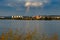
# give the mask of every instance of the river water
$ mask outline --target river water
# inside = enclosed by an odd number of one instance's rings
[[[3,32],[7,32],[10,28],[15,31],[17,28],[19,32],[22,33],[27,33],[28,31],[32,31],[30,32],[34,31],[35,27],[36,28],[38,33],[45,33],[51,35],[55,34],[53,33],[58,33],[59,37],[60,35],[60,21],[58,20],[38,20],[40,21],[36,20],[29,20],[31,21],[27,20],[0,20],[0,34]]]

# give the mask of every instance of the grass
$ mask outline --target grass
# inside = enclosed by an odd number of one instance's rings
[[[22,34],[18,34],[18,32],[17,30],[14,34],[13,32],[14,31],[10,29],[9,31],[5,33],[3,32],[0,36],[0,40],[58,40],[58,36],[56,32],[54,35],[53,35],[49,37],[48,36],[47,34],[43,34],[41,35],[37,34],[36,28],[33,32],[29,32],[24,35]]]

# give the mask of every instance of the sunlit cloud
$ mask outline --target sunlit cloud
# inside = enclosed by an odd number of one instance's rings
[[[28,6],[36,6],[34,7],[38,6],[41,6],[50,2],[49,0],[26,0],[25,6],[27,7]]]
[[[25,6],[27,7],[30,6],[36,6],[34,7],[42,6],[44,4],[41,2],[26,2]]]
[[[60,7],[60,0],[2,0],[2,1],[0,1],[0,8],[1,8],[0,10],[2,9],[2,14],[4,9],[5,10],[7,14],[7,12],[6,9],[9,11],[11,10],[15,11],[15,14],[16,12],[22,12],[23,15],[23,10],[25,14],[25,12],[30,13],[30,14],[26,14],[29,15],[32,14],[33,15],[35,13],[35,15],[38,15],[36,14],[38,12],[38,14],[53,14],[53,13],[59,13],[60,11],[59,10],[60,10],[59,6]],[[30,8],[32,8],[31,10]],[[37,9],[38,11],[36,11]],[[35,11],[37,12],[35,13]],[[31,11],[32,13],[30,13]],[[7,8],[5,9],[5,8]],[[34,9],[35,8],[35,9]],[[33,10],[32,9],[33,9]],[[32,11],[33,11],[33,12]]]
[[[49,0],[24,0],[22,1],[25,1],[25,7],[33,6],[36,7],[40,6],[40,7],[44,5],[45,4],[49,3]],[[19,5],[18,4],[22,5],[20,3],[22,0],[6,0],[4,4],[4,5],[12,7],[16,7],[17,6],[18,8]],[[2,3],[2,5],[3,5],[3,4]]]
[[[51,2],[48,0],[25,0],[26,2],[25,1],[25,6],[27,9],[26,8],[27,12],[28,12],[30,8],[31,7],[35,7],[39,8],[37,7],[43,8],[43,6]]]
[[[6,0],[2,5],[4,6],[13,7],[19,10],[20,10],[20,6],[22,5],[21,2],[21,1],[25,1],[25,3],[22,2],[23,4],[23,6],[27,7],[27,9],[28,11],[30,7],[42,7],[46,4],[49,3],[49,0]]]

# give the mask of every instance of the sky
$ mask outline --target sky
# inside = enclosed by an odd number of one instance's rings
[[[0,0],[0,16],[6,16],[19,15],[60,15],[60,0]],[[27,10],[27,8],[23,8],[25,7],[24,4],[25,6],[24,1],[28,1],[39,2],[44,3],[42,5],[44,6],[40,7],[35,7],[29,8],[29,12],[28,10],[27,14],[25,10]]]

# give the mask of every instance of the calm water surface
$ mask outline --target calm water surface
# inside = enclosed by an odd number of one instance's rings
[[[22,20],[24,21],[20,20],[0,20],[0,33],[5,32],[6,32],[10,29],[8,28],[12,28],[14,31],[17,27],[20,33],[21,32],[22,34],[22,32],[26,33],[28,31],[32,31],[36,28],[39,33],[44,33],[51,34],[58,33],[60,36],[60,21],[58,20],[53,20],[49,21],[41,20],[40,21],[36,20],[32,21],[31,19],[31,21],[25,20],[26,21]]]

